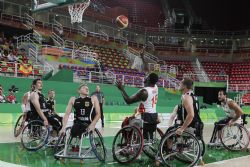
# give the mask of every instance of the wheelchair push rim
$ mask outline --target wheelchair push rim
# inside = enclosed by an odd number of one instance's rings
[[[44,126],[43,122],[39,120],[33,120],[35,121],[31,121],[24,127],[22,132],[21,143],[24,148],[30,151],[34,151],[38,150],[44,146],[47,143],[49,135],[49,130],[48,128]]]
[[[222,144],[227,150],[232,151],[239,151],[246,150],[249,144],[249,133],[247,129],[243,126],[237,123],[232,126],[231,127],[227,125],[222,128],[220,135],[220,140]]]
[[[106,158],[106,150],[104,144],[103,139],[99,131],[98,130],[98,129],[93,130],[95,131],[90,132],[90,143],[92,147],[92,150],[96,156],[99,161],[104,162],[105,162]]]
[[[164,165],[169,166],[170,166],[182,163],[186,166],[194,166],[198,161],[200,157],[201,151],[200,145],[198,140],[195,136],[188,132],[184,131],[182,135],[180,136],[175,133],[177,132],[171,132],[163,137],[160,144],[159,149],[159,154]],[[171,149],[167,147],[167,142],[172,140],[173,141]]]

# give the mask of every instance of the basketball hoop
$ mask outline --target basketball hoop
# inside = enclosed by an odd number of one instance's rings
[[[79,3],[75,3],[73,4],[68,6],[69,13],[71,16],[71,21],[72,25],[74,23],[81,23],[82,21],[83,14],[86,9],[90,4],[90,0],[85,0],[87,1]]]

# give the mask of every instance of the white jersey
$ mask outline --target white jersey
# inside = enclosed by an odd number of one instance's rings
[[[227,116],[227,117],[234,118],[236,115],[235,111],[229,108],[228,104],[230,101],[234,101],[232,99],[228,98],[227,98],[225,103],[222,103],[221,106],[222,107],[224,111]]]
[[[156,113],[156,107],[158,96],[158,88],[156,84],[154,87],[148,87],[142,88],[146,90],[148,94],[148,98],[144,102],[142,101],[139,106],[139,112],[144,113],[144,112],[149,113]]]
[[[27,100],[27,104],[25,106],[25,111],[27,112],[31,110],[30,105],[30,99],[31,91],[29,91],[28,93],[27,91],[27,96],[28,96]]]

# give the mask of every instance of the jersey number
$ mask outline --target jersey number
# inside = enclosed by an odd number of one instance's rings
[[[81,115],[85,115],[85,109],[81,109],[81,111],[80,109]]]
[[[157,104],[158,96],[158,95],[157,95],[153,97],[152,100],[152,107],[155,107],[153,106]]]

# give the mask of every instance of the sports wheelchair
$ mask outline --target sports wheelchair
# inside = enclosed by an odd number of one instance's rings
[[[230,151],[239,151],[246,150],[248,146],[250,141],[249,136],[249,132],[245,127],[245,126],[247,123],[246,118],[250,116],[250,115],[246,114],[243,114],[241,117],[240,123],[235,123],[234,125],[230,126],[226,124],[216,124],[214,130],[209,144],[208,145],[209,148],[213,148],[220,149],[224,147],[225,148]],[[220,126],[222,127],[220,132],[219,134],[218,126]],[[217,139],[217,135],[218,137],[220,139]]]
[[[93,130],[95,131],[88,132],[87,128],[89,124],[81,123],[81,126],[85,128],[85,131],[79,136],[72,136],[71,131],[72,127],[70,127],[66,128],[65,134],[62,134],[59,138],[54,148],[54,157],[56,160],[60,160],[64,162],[65,159],[79,159],[81,163],[82,163],[84,159],[93,159],[97,158],[100,162],[105,162],[106,158],[106,149],[104,145],[103,139],[98,129]]]
[[[153,134],[153,138],[149,136],[148,136],[147,140],[144,139],[143,134],[143,126],[142,128],[143,121],[144,120],[140,119],[133,118],[132,120],[134,123],[127,125],[126,125],[121,129],[118,132],[115,136],[112,147],[113,159],[122,164],[126,164],[130,163],[138,158],[141,153],[143,152],[150,158],[154,160],[156,156],[158,151],[158,146],[163,135],[163,132],[158,128],[156,128],[156,130]]]
[[[21,129],[21,143],[23,147],[29,151],[36,151],[44,147],[54,147],[58,138],[58,133],[61,127],[59,122],[58,125],[53,126],[53,128],[50,124],[48,127],[44,126],[44,122],[39,118],[41,117],[32,115],[32,113],[29,113],[28,117],[29,118],[24,121],[26,121],[24,126],[22,129],[22,123],[20,123],[22,118],[20,116],[16,124],[14,132],[17,136]]]
[[[188,128],[184,131],[182,135],[177,135],[176,132],[179,126],[177,124],[173,127],[169,128],[164,136],[163,136],[161,141],[159,145],[159,151],[158,155],[163,165],[168,166],[173,166],[177,165],[177,166],[181,165],[190,166],[190,167],[196,165],[199,160],[200,160],[203,165],[202,157],[204,156],[205,152],[205,144],[202,136],[203,124],[199,124],[194,128]]]

